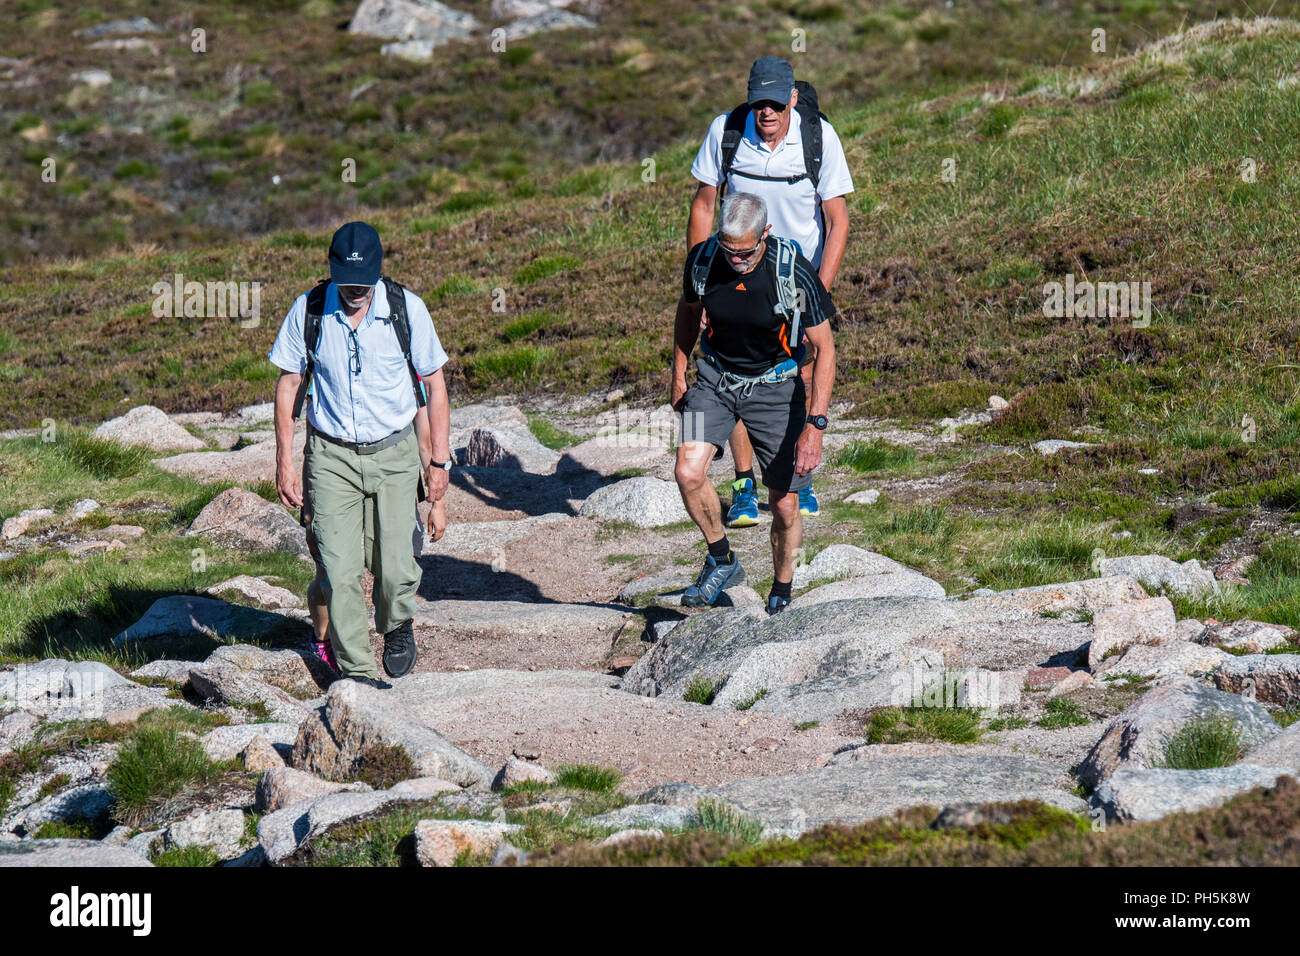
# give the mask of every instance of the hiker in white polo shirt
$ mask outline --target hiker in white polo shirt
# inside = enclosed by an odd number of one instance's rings
[[[322,587],[329,614],[328,639],[342,676],[373,686],[388,687],[378,681],[361,581],[365,555],[365,515],[372,517],[375,624],[384,637],[383,664],[388,676],[401,677],[412,669],[417,658],[413,632],[414,598],[421,573],[412,553],[412,530],[416,521],[416,491],[422,468],[430,497],[441,500],[447,488],[449,464],[449,408],[442,368],[447,360],[424,302],[417,296],[381,274],[382,248],[377,232],[366,223],[352,221],[335,232],[329,251],[331,280],[298,297],[289,310],[269,357],[281,370],[275,397],[278,491],[285,506],[301,507],[310,545],[324,572]],[[313,398],[307,410],[308,438],[301,479],[290,457],[294,423],[311,380]],[[430,422],[433,461],[423,462],[413,422],[428,402],[440,411]]]
[[[718,203],[725,191],[740,191],[761,197],[766,204],[772,235],[794,240],[828,291],[832,287],[846,248],[849,220],[845,195],[853,191],[852,179],[838,135],[818,109],[815,90],[808,83],[796,83],[791,65],[779,57],[765,56],[752,63],[745,103],[714,118],[690,171],[699,184],[692,201],[687,232],[688,250],[710,237]],[[753,468],[753,448],[743,422],[737,422],[730,441],[735,467],[732,502],[725,523],[729,528],[757,525],[758,511]],[[820,511],[811,483],[799,491],[800,514],[811,516]],[[802,356],[804,387],[811,389],[812,355]]]

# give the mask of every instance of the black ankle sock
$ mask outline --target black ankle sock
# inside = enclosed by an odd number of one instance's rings
[[[788,600],[791,598],[792,581],[784,582],[774,581],[772,585],[770,595],[779,597]]]
[[[719,541],[708,544],[708,552],[718,563],[730,563],[732,559],[728,538],[724,535]]]
[[[752,466],[749,470],[743,471],[736,470],[735,474],[736,480],[747,479],[756,484],[755,475]]]

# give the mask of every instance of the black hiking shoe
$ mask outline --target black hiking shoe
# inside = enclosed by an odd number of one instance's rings
[[[394,678],[402,677],[411,671],[417,659],[417,652],[413,634],[413,621],[408,621],[384,635],[383,666],[387,675]]]
[[[775,594],[769,594],[765,610],[769,616],[782,612],[791,602],[791,599],[779,596]]]
[[[392,685],[386,682],[366,676],[358,675],[353,675],[345,678],[375,689],[382,690],[391,689]]]

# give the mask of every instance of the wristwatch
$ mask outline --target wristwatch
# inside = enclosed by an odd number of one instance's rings
[[[452,467],[453,463],[450,459],[445,462],[439,462],[431,460],[427,468],[437,468],[449,472]]]
[[[829,421],[827,417],[823,415],[807,415],[806,422],[823,431],[828,427]]]

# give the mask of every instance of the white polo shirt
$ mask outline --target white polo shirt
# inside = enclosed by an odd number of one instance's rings
[[[854,188],[842,145],[830,124],[822,119],[823,157],[819,183],[815,190],[809,178],[794,183],[761,181],[734,174],[739,171],[760,175],[785,177],[806,172],[801,132],[802,116],[794,109],[787,135],[772,151],[756,134],[753,110],[748,113],[743,137],[738,145],[727,184],[727,193],[746,192],[761,196],[766,203],[773,234],[798,241],[805,257],[816,267],[820,266],[823,248],[824,228],[820,202],[852,192]],[[714,118],[691,168],[691,175],[700,182],[715,187],[722,186],[722,141],[728,113]]]
[[[410,424],[418,409],[406,361],[390,321],[390,307],[383,285],[377,286],[368,311],[355,332],[344,315],[334,283],[327,287],[312,383],[312,399],[306,410],[307,421],[317,430],[338,439],[360,443],[377,441]],[[425,303],[415,293],[403,290],[411,335],[411,357],[417,373],[423,377],[434,374],[447,360]],[[284,371],[304,373],[307,362],[304,335],[307,293],[297,297],[286,316],[268,358]],[[359,355],[360,373],[355,372],[354,350]]]

